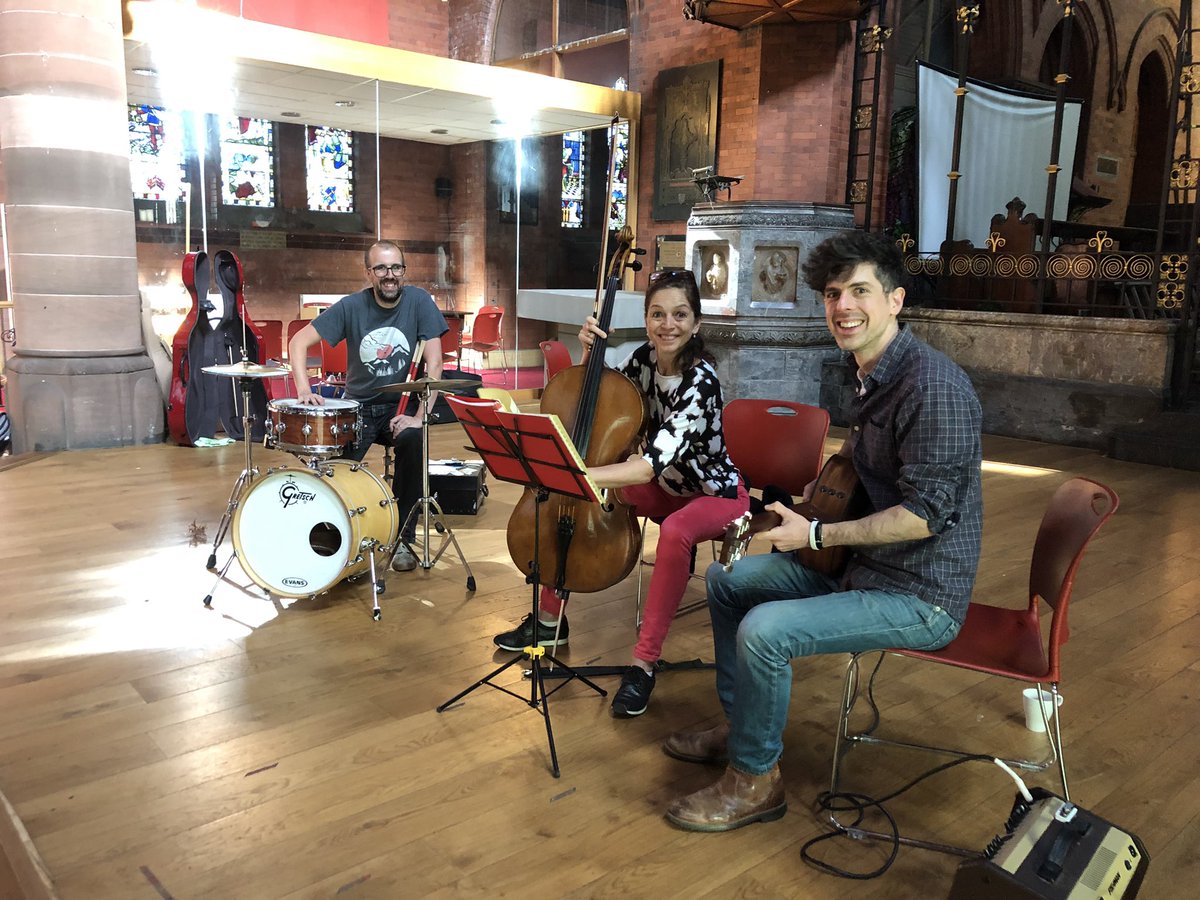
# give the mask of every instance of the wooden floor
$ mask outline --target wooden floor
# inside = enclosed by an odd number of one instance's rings
[[[521,701],[484,687],[441,715],[434,708],[510,657],[492,652],[491,636],[520,619],[531,599],[505,552],[505,528],[516,489],[495,482],[481,515],[450,519],[479,584],[472,595],[452,550],[433,569],[389,577],[382,622],[371,621],[369,586],[341,583],[315,600],[271,601],[234,565],[208,610],[200,602],[215,583],[204,562],[244,454],[242,447],[187,449],[163,446],[18,457],[0,471],[2,598],[0,602],[0,789],[14,807],[62,898],[503,897],[937,897],[948,892],[957,861],[908,848],[881,879],[855,883],[817,872],[800,861],[799,846],[823,829],[809,807],[826,782],[843,656],[798,661],[783,766],[791,809],[783,820],[724,835],[686,834],[667,825],[661,813],[673,796],[708,784],[717,771],[671,760],[658,747],[666,733],[717,717],[711,671],[662,674],[648,714],[632,721],[612,720],[606,701],[576,683],[554,695],[550,705],[563,777],[551,778],[543,719]],[[987,439],[985,543],[977,596],[1020,605],[1032,540],[1046,500],[1058,484],[1075,473],[1098,478],[1120,492],[1122,508],[1094,544],[1079,578],[1065,665],[1063,720],[1076,802],[1143,838],[1153,859],[1142,896],[1177,897],[1200,878],[1200,528],[1200,475],[1108,460],[1092,452],[1006,439]],[[1020,686],[891,658],[877,690],[896,732],[933,732],[1014,752],[1039,750],[1021,720]],[[1014,787],[995,767],[971,764],[941,775],[888,804],[905,833],[938,833],[981,848],[1006,819]],[[632,581],[572,601],[570,663],[624,663],[634,639]],[[856,787],[881,796],[932,761],[863,747],[848,758]],[[679,618],[664,650],[670,660],[712,657],[706,613]],[[846,868],[872,869],[886,853],[879,846],[840,840],[824,844],[820,855]],[[462,455],[463,436],[457,424],[433,429],[433,457]],[[296,464],[285,454],[256,450],[257,466]],[[516,666],[502,680],[526,693]]]

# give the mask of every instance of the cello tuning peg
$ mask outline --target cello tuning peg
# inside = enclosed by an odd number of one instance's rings
[[[627,266],[628,269],[635,272],[641,271],[643,267],[640,261],[634,261],[630,262]]]
[[[644,255],[648,252],[646,248],[639,247],[633,249],[632,252],[635,255]]]

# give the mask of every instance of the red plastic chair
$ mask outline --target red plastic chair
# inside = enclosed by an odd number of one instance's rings
[[[546,340],[539,344],[545,360],[546,374],[545,379],[547,384],[561,371],[572,366],[573,364],[570,352],[563,342],[556,340]]]
[[[1000,607],[972,601],[959,634],[948,646],[932,651],[897,649],[883,652],[934,663],[938,663],[1036,685],[1039,690],[1047,682],[1057,708],[1059,694],[1061,649],[1069,637],[1067,615],[1076,576],[1087,545],[1118,508],[1119,498],[1112,488],[1078,476],[1061,485],[1051,498],[1037,534],[1030,564],[1027,606],[1020,608]],[[853,654],[848,666],[835,740],[830,790],[839,791],[840,763],[846,751],[855,744],[889,744],[956,756],[974,755],[959,750],[883,738],[867,733],[849,733],[848,720],[858,693],[858,665],[861,654]],[[1046,731],[1051,756],[1042,761],[1004,759],[1007,764],[1038,772],[1057,761],[1064,799],[1070,800],[1060,727],[1061,708],[1057,709]],[[1050,608],[1052,615],[1048,639],[1043,639],[1039,615],[1042,601]],[[933,849],[962,852],[962,848],[901,837],[902,842]]]
[[[482,357],[484,366],[486,366],[491,352],[500,349],[504,308],[497,306],[483,306],[478,310],[473,321],[472,330],[462,334],[461,350],[473,350]],[[505,366],[504,373],[508,372]]]
[[[342,340],[335,348],[323,340],[319,342],[321,375],[320,384],[334,388],[335,396],[339,396],[344,392],[348,368],[347,351],[348,341]]]
[[[305,325],[309,324],[311,320],[297,319],[289,321],[286,331],[287,337],[287,343],[289,344],[296,333],[302,329]]]
[[[767,485],[773,485],[798,497],[819,472],[829,425],[829,414],[821,408],[792,401],[757,399],[735,399],[726,404],[722,413],[723,431],[729,456],[750,488],[760,490]],[[654,565],[639,555],[636,623],[640,628],[643,597],[642,584],[644,567]],[[703,607],[702,601],[679,607],[679,614]],[[642,521],[642,549],[644,553],[647,520]],[[725,532],[712,535],[711,540],[720,539]],[[693,577],[703,579],[703,574],[692,572]]]
[[[283,361],[283,324],[281,320],[262,320],[256,323],[261,331],[263,339],[263,360]]]
[[[443,362],[454,362],[456,366],[461,366],[461,355],[464,324],[464,318],[460,315],[448,315],[444,317],[449,330],[441,336],[443,355]]]
[[[732,460],[751,488],[760,490],[769,484],[798,497],[820,471],[829,424],[829,413],[818,407],[798,402],[763,399],[735,399],[726,404],[722,414],[726,445]]]

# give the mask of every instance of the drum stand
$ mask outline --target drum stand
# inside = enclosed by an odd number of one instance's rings
[[[206,564],[207,569],[212,570],[216,568],[216,553],[228,532],[232,518],[242,494],[259,472],[252,465],[252,449],[250,403],[250,393],[253,379],[249,377],[238,377],[243,409],[243,441],[245,445],[245,465],[235,482],[227,504],[227,508],[220,521],[214,543]],[[205,606],[210,605],[211,593],[205,599]],[[222,577],[229,565],[228,561],[221,571]]]
[[[245,445],[245,465],[235,482],[228,501],[226,510],[218,526],[217,534],[206,565],[207,570],[216,569],[216,553],[228,532],[236,509],[244,493],[258,473],[252,462],[252,445],[253,441],[251,428],[250,397],[251,387],[255,378],[287,374],[287,369],[275,369],[249,363],[243,351],[243,358],[240,364],[247,373],[217,371],[212,374],[233,374],[237,380],[242,402],[243,441]],[[236,547],[218,573],[213,586],[203,600],[205,608],[211,608],[212,598],[217,586],[224,577],[237,553]]]
[[[430,496],[428,431],[430,418],[430,388],[424,386],[415,392],[423,403],[422,429],[422,495],[409,512],[399,532],[396,546],[399,547],[409,526],[419,517],[422,531],[421,537],[422,551],[418,564],[425,570],[432,568],[443,555],[448,545],[452,544],[467,574],[466,586],[468,591],[476,591],[476,581],[451,527],[446,523],[441,508],[436,499]],[[431,559],[430,550],[430,529],[431,521],[435,530],[442,535],[441,545]]]

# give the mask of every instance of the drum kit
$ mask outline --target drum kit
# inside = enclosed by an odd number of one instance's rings
[[[353,582],[368,573],[373,587],[373,619],[382,618],[378,598],[385,589],[379,574],[398,548],[401,531],[395,499],[389,486],[363,463],[336,458],[361,437],[358,402],[326,397],[322,406],[305,406],[292,397],[268,402],[265,446],[293,453],[305,463],[302,467],[270,467],[260,480],[252,459],[252,440],[245,440],[245,464],[234,485],[206,567],[215,570],[217,550],[232,526],[233,552],[222,567],[203,605],[210,608],[213,594],[235,557],[251,580],[272,595],[287,598],[311,597],[326,591],[345,579]],[[436,500],[429,496],[428,463],[429,402],[422,423],[423,494],[404,524],[407,528],[419,515],[424,531],[422,567],[429,570],[452,542],[467,573],[467,588],[475,590],[474,576]],[[288,366],[243,362],[205,367],[204,373],[236,379],[242,395],[244,435],[251,434],[250,389],[255,379],[291,376]],[[452,391],[463,386],[462,382],[419,379],[386,387],[388,393],[413,393],[427,400],[432,391]],[[429,525],[443,536],[440,549],[430,558]]]

